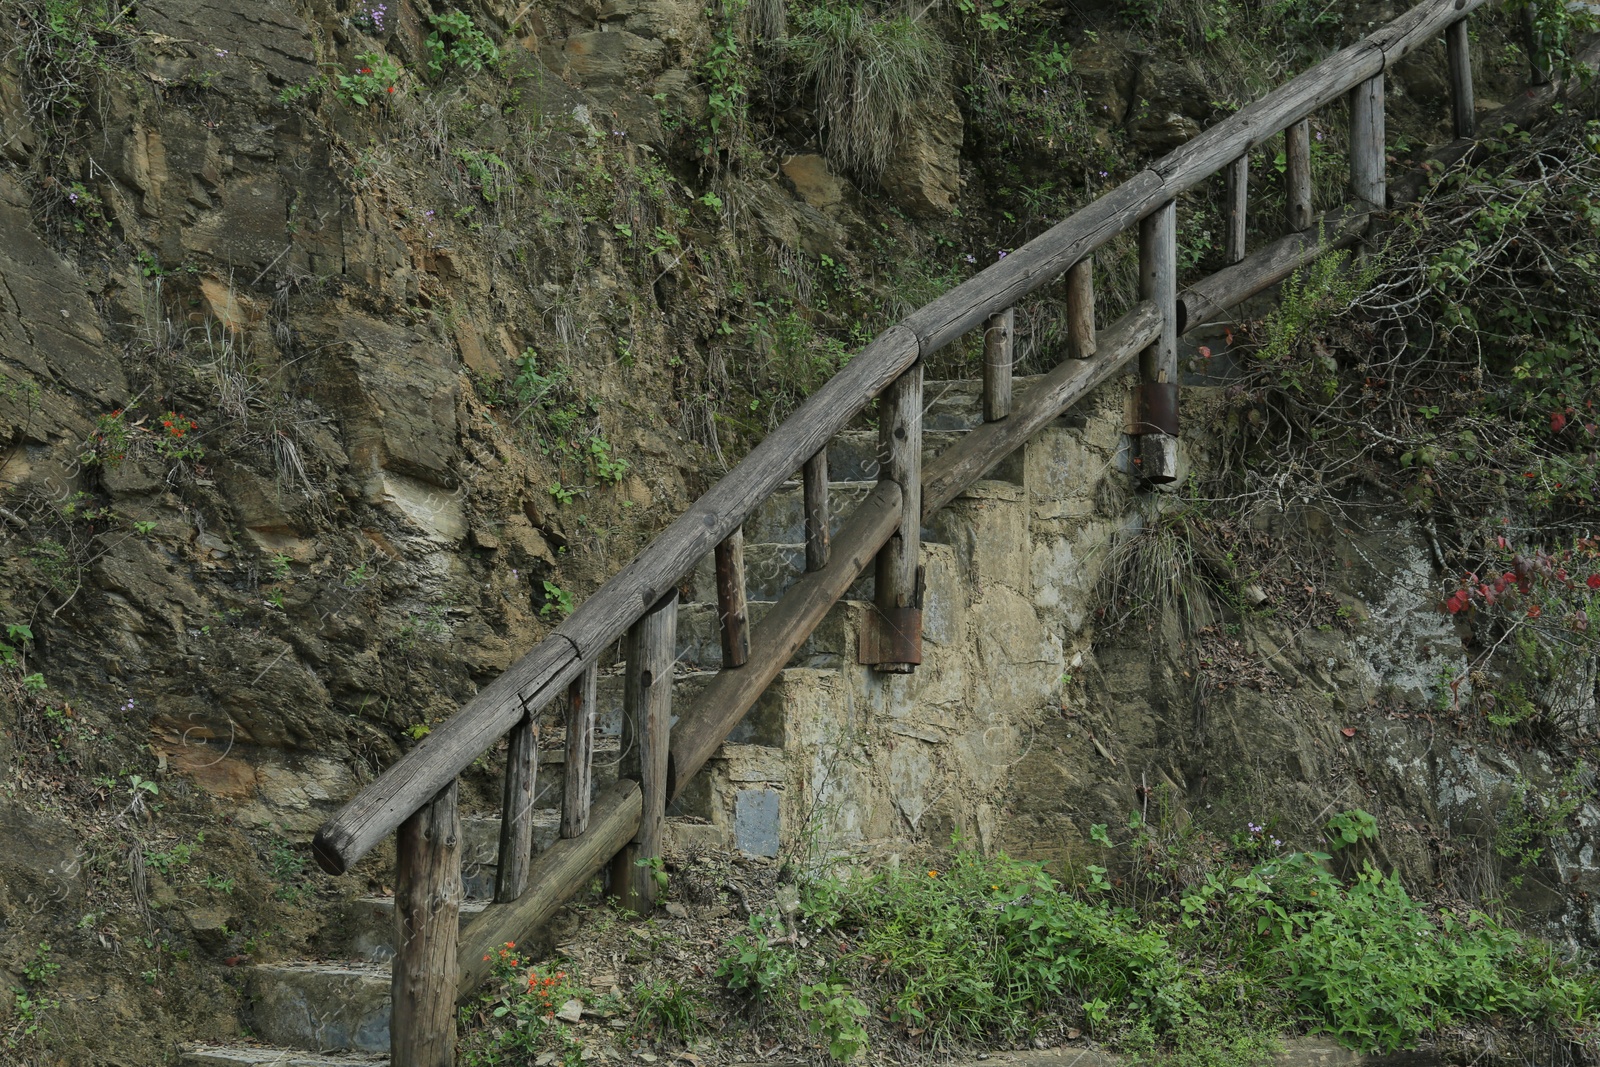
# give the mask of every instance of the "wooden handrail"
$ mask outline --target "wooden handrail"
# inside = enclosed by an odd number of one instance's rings
[[[1146,481],[1167,481],[1176,476],[1176,337],[1332,250],[1361,240],[1373,212],[1414,194],[1411,185],[1388,188],[1384,152],[1384,77],[1396,58],[1446,32],[1455,130],[1465,136],[1473,127],[1471,74],[1463,19],[1489,0],[1425,0],[1405,14],[1212,127],[1017,250],[883,332],[550,634],[328,820],[312,842],[317,863],[332,874],[346,871],[389,833],[401,830],[393,1056],[396,1067],[449,1063],[451,1006],[458,989],[447,960],[459,958],[460,991],[481,981],[484,941],[515,940],[540,922],[614,857],[614,881],[638,907],[648,906],[654,883],[639,865],[658,858],[665,804],[678,795],[861,573],[877,560],[876,613],[862,641],[862,659],[885,670],[908,670],[920,660],[919,530],[924,522],[1076,401],[1140,356],[1141,402],[1139,455]],[[456,776],[510,732],[496,900],[456,938],[455,914],[460,900]],[[802,475],[807,540],[805,572],[754,627],[748,627],[741,528],[747,517],[798,470]],[[921,469],[921,359],[987,323],[983,423]],[[669,731],[675,587],[700,559],[715,550],[724,664]],[[623,634],[629,634],[626,736],[634,770],[589,805],[596,662]],[[1067,274],[1068,359],[1011,395],[1010,319],[1017,302]],[[1175,200],[1220,171],[1227,175],[1227,267],[1179,291],[1175,265]],[[877,397],[886,464],[876,487],[830,538],[826,446]],[[567,773],[560,841],[530,862],[539,708],[566,691]],[[1312,219],[1308,115],[1343,95],[1351,102],[1350,207]],[[1286,130],[1289,167],[1288,235],[1248,255],[1245,244],[1249,152]],[[1141,301],[1098,334],[1093,316],[1093,256],[1108,240],[1136,226],[1140,234]]]
[[[1204,132],[1029,243],[879,335],[731,471],[545,639],[373,782],[319,829],[312,846],[318,864],[331,873],[343,873],[516,724],[527,709],[548,702],[623,633],[708,552],[918,358],[934,352],[1045,285],[1151,211],[1198,184],[1308,113],[1380,75],[1393,62],[1488,0],[1426,0],[1369,37],[1341,51]]]

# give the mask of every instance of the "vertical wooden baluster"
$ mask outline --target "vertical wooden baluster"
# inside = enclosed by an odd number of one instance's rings
[[[1175,202],[1168,202],[1140,222],[1140,297],[1153,302],[1162,315],[1162,327],[1158,339],[1140,353],[1141,380],[1139,468],[1143,480],[1153,483],[1167,483],[1177,480],[1177,430],[1176,215]]]
[[[453,781],[401,825],[397,834],[398,859],[395,891],[396,949],[392,972],[391,1061],[397,1067],[453,1067],[456,1029],[457,944],[462,893],[457,783]]]
[[[983,417],[985,422],[994,422],[1006,418],[1011,411],[1012,392],[1014,309],[1008,309],[989,317],[986,323],[984,337],[983,394]]]
[[[1304,231],[1311,226],[1313,207],[1312,176],[1310,166],[1310,119],[1303,119],[1285,128],[1286,174],[1286,221],[1288,229],[1295,232]]]
[[[744,554],[744,537],[741,528],[735,530],[723,541],[716,546],[714,553],[722,652],[722,667],[727,668],[743,667],[747,661],[749,645]]]
[[[560,836],[568,839],[580,836],[586,831],[590,812],[593,749],[597,700],[598,665],[591,665],[569,685],[565,712],[566,732],[564,759],[564,780],[563,809]]]
[[[806,547],[806,568],[808,572],[820,570],[828,563],[831,543],[828,458],[826,445],[804,464],[802,473]]]
[[[1447,27],[1445,36],[1449,78],[1452,92],[1452,110],[1454,131],[1456,138],[1469,138],[1475,135],[1475,104],[1472,69],[1470,60],[1468,22],[1463,18]]]
[[[1550,78],[1544,53],[1542,37],[1536,25],[1534,8],[1531,3],[1523,7],[1522,15],[1525,44],[1530,64],[1530,84],[1535,87],[1550,84]]]
[[[640,781],[642,795],[642,810],[638,832],[632,842],[619,852],[611,866],[611,888],[623,907],[643,915],[653,907],[657,891],[656,872],[647,864],[661,857],[664,823],[678,596],[674,590],[661,599],[631,627],[627,640],[627,658],[624,693],[623,754],[618,776]]]
[[[1067,337],[1069,358],[1086,359],[1096,354],[1097,348],[1094,303],[1093,256],[1089,255],[1074,264],[1066,274]]]
[[[508,747],[494,901],[498,903],[509,903],[519,898],[525,889],[532,850],[532,815],[537,779],[539,725],[533,712],[525,710],[522,720],[508,733]]]
[[[920,530],[921,526],[922,368],[920,361],[907,370],[879,396],[880,453],[886,458],[881,478],[897,482],[902,489],[902,511],[899,531],[878,551],[875,570],[875,611],[861,633],[859,660],[888,673],[911,673],[921,660]]]
[[[1380,73],[1350,91],[1350,148],[1351,190],[1354,197],[1381,211],[1386,205],[1386,187],[1384,75]]]
[[[1249,162],[1248,154],[1233,161],[1226,169],[1226,261],[1229,265],[1241,262],[1246,254],[1246,234]]]

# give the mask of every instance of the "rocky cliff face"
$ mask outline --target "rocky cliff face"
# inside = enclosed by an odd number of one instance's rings
[[[471,5],[468,29],[416,0],[148,0],[132,8],[17,1],[1,7],[21,32],[0,73],[0,608],[6,778],[0,796],[0,940],[10,998],[6,1054],[42,1062],[159,1063],[175,1040],[237,1033],[232,965],[299,947],[317,931],[313,898],[388,877],[382,854],[337,888],[308,874],[301,842],[329,811],[531,645],[873,330],[990,261],[1142,158],[1189,137],[1227,103],[1214,70],[1140,56],[1126,28],[1082,39],[1078,71],[1009,86],[962,59],[923,98],[876,185],[854,183],[829,156],[808,82],[755,74],[779,69],[733,10],[665,0]],[[1514,782],[1562,777],[1556,764],[1502,765],[1443,741],[1370,691],[1381,681],[1404,689],[1429,671],[1416,645],[1451,636],[1388,626],[1385,611],[1415,628],[1407,585],[1364,600],[1374,622],[1345,634],[1246,632],[1226,646],[1259,687],[1202,693],[1191,662],[1138,641],[1095,647],[1090,553],[1073,540],[1091,516],[1098,552],[1135,514],[1123,475],[1056,493],[1043,465],[1038,500],[965,503],[940,552],[961,599],[947,616],[971,683],[905,697],[899,741],[841,841],[970,832],[1041,857],[1081,847],[1086,825],[1145,801],[1159,777],[1195,805],[1219,804],[1225,780],[1256,764],[1290,783],[1261,798],[1301,813],[1383,792],[1392,825],[1421,827],[1394,856],[1423,878],[1448,831],[1476,824]],[[1014,717],[951,735],[922,721],[945,704],[962,716],[1026,674]],[[1008,636],[967,634],[963,618],[1000,602]],[[1030,360],[1054,361],[1048,303],[1032,321]],[[484,766],[465,782],[469,804],[494,807],[495,774]],[[759,780],[797,793],[813,778],[796,766]],[[1100,460],[1115,454],[1115,400],[1102,414]],[[945,36],[989,42],[951,15]],[[731,835],[737,811],[712,812],[704,814]],[[984,530],[1021,537],[1011,557]],[[1575,837],[1562,867],[1587,862]],[[1443,56],[1419,65],[1418,93]],[[977,788],[986,807],[955,804]]]

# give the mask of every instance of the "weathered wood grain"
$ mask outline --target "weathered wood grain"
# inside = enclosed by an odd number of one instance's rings
[[[1140,354],[1140,377],[1147,386],[1177,383],[1177,347],[1178,325],[1176,264],[1176,204],[1170,201],[1140,221],[1140,289],[1142,299],[1155,305],[1162,317],[1160,333]],[[1146,481],[1162,485],[1176,479],[1176,441],[1173,435],[1148,429],[1140,436],[1139,449],[1140,475]]]
[[[494,900],[502,903],[516,900],[525,889],[527,872],[532,852],[533,821],[532,817],[537,777],[539,725],[534,713],[525,713],[523,719],[509,732]]]
[[[655,873],[647,864],[660,860],[664,826],[678,599],[675,589],[660,599],[629,631],[624,681],[624,709],[619,776],[639,781],[642,799],[639,828],[633,840],[616,854],[611,870],[611,889],[623,907],[644,915],[653,908],[657,889]]]
[[[1451,90],[1453,133],[1458,138],[1471,138],[1475,132],[1475,100],[1467,19],[1463,18],[1449,25],[1445,34],[1448,74]]]
[[[1285,128],[1286,184],[1286,225],[1288,230],[1295,232],[1303,231],[1311,225],[1313,214],[1313,192],[1310,153],[1311,132],[1309,119],[1302,119]]]
[[[1008,309],[988,317],[984,331],[984,357],[982,387],[983,418],[987,422],[999,421],[1009,414],[1012,397],[1012,382],[1014,309]]]
[[[598,669],[596,664],[590,664],[581,675],[569,684],[566,700],[565,723],[563,804],[560,837],[569,839],[582,835],[587,828],[591,801],[593,752],[596,720]]]
[[[1226,217],[1225,257],[1229,266],[1244,260],[1246,253],[1246,242],[1249,175],[1249,155],[1241,155],[1226,167],[1225,205]]]
[[[827,448],[823,448],[807,460],[802,470],[802,482],[806,551],[806,571],[818,571],[827,564],[830,555],[831,525]]]
[[[879,478],[899,484],[902,496],[902,519],[900,529],[880,550],[876,561],[874,601],[884,614],[918,606],[918,568],[920,560],[923,377],[921,361],[917,362],[881,395],[879,416],[880,452],[885,462]],[[893,673],[909,673],[916,663],[880,660],[875,663],[878,670]]]
[[[395,892],[396,950],[392,968],[391,1062],[398,1067],[453,1067],[456,1030],[455,992],[457,987],[459,914],[461,900],[460,831],[456,783],[452,781],[403,823],[398,834]]]
[[[715,567],[722,652],[722,665],[724,669],[738,668],[745,664],[748,654],[748,618],[743,528],[737,529],[721,542],[715,550]]]
[[[1380,210],[1386,207],[1386,165],[1384,79],[1382,73],[1359,84],[1350,91],[1350,147],[1349,151],[1351,192],[1356,201]]]
[[[1066,280],[1067,347],[1069,359],[1088,359],[1097,352],[1095,317],[1093,271],[1094,258],[1091,254],[1076,263],[1067,271]]]

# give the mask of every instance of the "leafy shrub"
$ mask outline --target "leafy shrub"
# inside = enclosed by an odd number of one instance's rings
[[[773,945],[767,929],[778,921],[775,915],[758,912],[749,918],[750,934],[735,936],[730,943],[732,953],[721,961],[716,973],[725,980],[730,989],[760,999],[770,999],[784,991],[797,970],[798,962],[793,953]]]
[[[1070,1020],[1131,1051],[1167,1049],[1188,1065],[1215,1064],[1259,1057],[1273,1031],[1309,1025],[1358,1050],[1388,1052],[1409,1047],[1459,1020],[1511,1017],[1558,1031],[1592,1024],[1597,979],[1555,959],[1548,948],[1480,913],[1433,912],[1413,899],[1397,879],[1367,864],[1348,884],[1326,870],[1326,852],[1285,852],[1283,843],[1255,826],[1222,855],[1223,864],[1168,892],[1139,895],[1093,867],[1093,881],[1081,890],[1063,886],[1037,865],[961,850],[944,870],[893,871],[811,883],[801,898],[805,920],[842,949],[822,982],[802,986],[801,1005],[838,1057],[854,1054],[852,1024],[877,1010],[912,1033],[932,1040],[1015,1041]],[[776,973],[766,988],[778,990],[788,974],[763,937],[741,938],[722,970],[751,988]],[[1373,838],[1377,821],[1354,810],[1330,819],[1328,831],[1353,841]],[[1167,878],[1167,866],[1143,854],[1144,878]],[[1146,832],[1134,839],[1142,853],[1158,847]]]
[[[374,103],[384,102],[398,91],[398,85],[403,69],[398,61],[381,52],[360,53],[356,58],[357,66],[353,72],[339,72],[335,77],[334,90],[337,97],[345,103],[364,107]]]
[[[477,26],[470,15],[461,11],[451,11],[428,17],[433,30],[425,42],[428,57],[427,66],[433,78],[441,78],[451,70],[477,74],[486,68],[494,69],[500,62],[500,50],[493,40]]]

